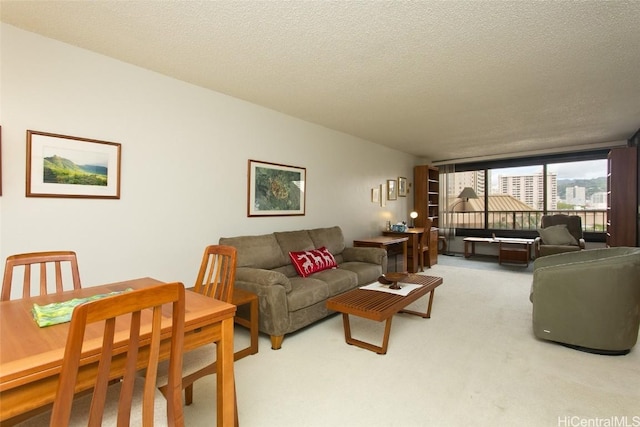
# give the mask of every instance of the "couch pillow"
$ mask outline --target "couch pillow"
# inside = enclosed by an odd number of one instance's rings
[[[544,244],[551,245],[578,245],[578,243],[574,236],[571,235],[567,228],[565,224],[556,225],[539,229],[538,232],[541,237]]]
[[[301,277],[306,277],[314,273],[328,269],[337,268],[337,264],[333,256],[325,246],[320,248],[306,251],[289,252],[289,256],[296,270]]]
[[[326,247],[333,255],[339,255],[345,250],[345,242],[341,228],[338,226],[333,226],[335,227],[311,229],[307,231],[314,244],[313,248]]]
[[[288,264],[286,255],[282,251],[274,234],[270,234],[253,236],[242,236],[226,238],[222,236],[219,240],[220,245],[234,246],[237,250],[237,267],[247,267],[265,269],[271,269]]]

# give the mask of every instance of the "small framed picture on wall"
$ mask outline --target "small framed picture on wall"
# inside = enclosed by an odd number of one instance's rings
[[[407,195],[407,178],[405,177],[398,177],[398,196],[401,197],[406,197]]]
[[[395,180],[387,180],[387,199],[390,200],[397,200],[397,194],[398,196],[397,189],[397,181]]]

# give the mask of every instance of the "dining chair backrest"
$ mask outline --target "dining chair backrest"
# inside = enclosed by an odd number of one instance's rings
[[[122,332],[116,332],[116,320],[130,323],[126,350],[125,372],[122,378],[117,413],[118,425],[129,425],[135,380],[137,376],[137,361],[139,352],[148,352],[148,364],[142,400],[142,426],[153,426],[157,368],[160,353],[161,329],[163,317],[162,304],[172,304],[169,374],[169,388],[167,394],[167,421],[170,426],[183,426],[184,422],[181,396],[182,384],[182,355],[184,335],[185,291],[182,283],[170,283],[131,291],[81,304],[75,308],[72,315],[56,397],[52,410],[50,426],[69,425],[86,328],[96,328],[88,325],[100,322],[104,326],[102,350],[99,356],[98,371],[90,407],[89,426],[101,426],[104,411],[112,356],[118,352],[118,342],[123,339]],[[151,316],[151,330],[141,327],[143,316]]]
[[[432,219],[426,219],[425,222],[424,227],[424,231],[421,236],[420,245],[421,250],[425,250],[425,248],[428,248],[429,242],[430,232],[433,221]]]
[[[233,294],[233,288],[235,279],[237,251],[235,247],[220,245],[211,245],[205,248],[199,272],[196,281],[194,290],[199,293],[231,304]]]
[[[429,249],[429,244],[430,232],[433,220],[429,218],[426,218],[424,226],[424,230],[421,236],[419,244],[418,253],[418,257],[419,271],[424,271],[425,261],[425,254]],[[430,265],[429,263],[426,264]]]
[[[10,300],[13,282],[19,283],[20,279],[19,274],[14,274],[14,270],[18,267],[23,266],[22,287],[22,297],[25,298],[52,293],[58,293],[72,289],[81,289],[81,284],[76,254],[72,251],[47,251],[12,255],[7,257],[5,267],[0,300],[5,301]],[[32,287],[36,280],[36,275],[39,281],[38,294]],[[47,279],[55,275],[55,290],[52,283]]]

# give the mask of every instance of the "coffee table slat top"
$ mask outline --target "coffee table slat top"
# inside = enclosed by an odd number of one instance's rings
[[[419,275],[415,274],[411,274],[400,283],[406,283],[419,284],[423,286],[414,290],[406,296],[397,295],[381,291],[357,289],[341,294],[331,298],[327,301],[327,308],[337,311],[345,312],[369,319],[379,321],[389,318],[412,302],[420,298],[433,290],[443,282],[441,277]]]

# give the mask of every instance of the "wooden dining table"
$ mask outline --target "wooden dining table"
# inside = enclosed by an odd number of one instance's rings
[[[52,403],[55,397],[69,326],[69,322],[41,328],[35,323],[31,310],[34,303],[41,305],[132,288],[137,289],[163,283],[149,277],[115,283],[29,298],[0,302],[0,424],[9,425],[22,415]],[[212,354],[212,360],[217,360],[217,426],[233,426],[235,418],[235,390],[233,366],[233,325],[236,306],[193,292],[186,291],[185,296],[185,325],[184,350],[188,351],[213,342],[217,343],[216,355]],[[87,329],[76,387],[76,393],[93,388],[97,368],[97,359],[101,349],[101,337],[102,329],[99,324]],[[169,358],[171,304],[163,307],[163,319],[160,359]],[[124,372],[123,362],[128,346],[128,334],[116,343],[118,350],[111,367],[111,378],[120,378]],[[142,346],[138,360],[138,369],[146,368],[148,353]],[[115,326],[123,332],[129,328],[125,321]],[[144,321],[150,326],[150,314],[143,322],[142,330],[145,331]],[[150,340],[142,333],[141,344]]]

